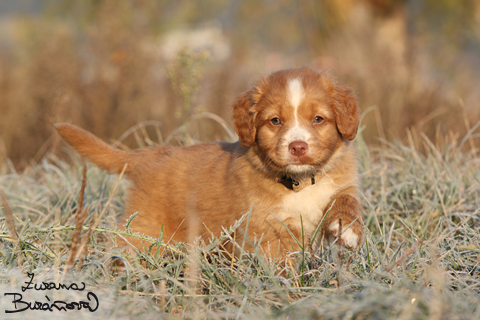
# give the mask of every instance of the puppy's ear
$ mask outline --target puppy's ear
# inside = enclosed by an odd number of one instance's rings
[[[342,137],[349,140],[353,140],[356,136],[359,124],[359,110],[356,96],[351,89],[341,84],[337,84],[334,89],[334,97],[335,101],[334,110],[337,128],[340,133],[341,133]]]
[[[255,119],[256,113],[253,109],[255,103],[253,95],[255,90],[249,90],[238,97],[235,101],[233,107],[233,120],[234,128],[239,137],[242,146],[250,146],[254,143],[256,134]]]

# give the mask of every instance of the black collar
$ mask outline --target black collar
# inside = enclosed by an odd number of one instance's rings
[[[316,180],[314,174],[311,174],[310,179],[306,179],[302,181],[299,181],[292,178],[291,177],[283,176],[278,182],[282,184],[288,189],[298,192],[306,186],[315,184]],[[303,187],[299,189],[300,184],[301,182]],[[309,181],[309,182],[306,181],[310,180]]]

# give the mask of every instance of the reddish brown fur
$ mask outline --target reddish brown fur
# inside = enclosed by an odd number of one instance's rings
[[[156,238],[164,225],[164,240],[191,241],[200,235],[206,240],[219,234],[252,208],[248,234],[251,239],[263,235],[262,246],[268,256],[298,249],[286,230],[272,213],[278,216],[299,239],[301,234],[300,217],[302,213],[306,235],[313,232],[327,209],[336,200],[321,230],[327,239],[338,236],[338,231],[328,228],[341,217],[343,229],[356,219],[347,238],[339,240],[347,246],[356,247],[362,239],[361,213],[357,193],[356,153],[349,141],[355,137],[358,126],[358,111],[356,99],[351,90],[341,84],[328,72],[317,72],[305,67],[300,69],[283,70],[261,79],[256,86],[239,97],[233,105],[234,127],[241,141],[234,143],[207,143],[186,147],[174,147],[164,146],[127,152],[114,149],[88,132],[69,124],[57,124],[57,130],[76,150],[104,169],[118,173],[128,162],[127,177],[133,182],[125,210],[125,218],[135,212],[139,213],[130,227],[134,230]],[[302,181],[309,179],[311,174],[316,174],[319,179],[317,183],[298,192],[292,191],[279,181],[283,175]],[[308,141],[308,153],[298,157],[289,153],[288,145],[300,132]],[[293,79],[297,79],[301,85],[297,91],[302,99],[297,107],[292,105],[294,91],[288,91]],[[282,125],[274,125],[271,121],[275,116],[282,120]],[[128,239],[134,246],[141,247],[141,243],[134,239]],[[311,121],[317,116],[324,118],[320,124]],[[242,236],[237,232],[237,241]]]

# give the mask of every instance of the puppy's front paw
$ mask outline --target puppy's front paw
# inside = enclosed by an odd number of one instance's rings
[[[332,243],[340,234],[340,238],[336,243],[343,244],[347,248],[356,248],[361,243],[362,239],[363,233],[361,225],[359,221],[355,221],[350,227],[349,225],[354,221],[351,219],[342,219],[342,229],[340,233],[340,220],[335,221],[329,225],[328,230],[330,234],[329,239]]]

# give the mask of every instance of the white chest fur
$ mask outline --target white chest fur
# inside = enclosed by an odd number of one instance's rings
[[[331,200],[331,198],[343,188],[343,186],[336,184],[332,178],[325,176],[320,181],[313,185],[307,187],[298,192],[293,192],[284,197],[283,202],[277,209],[277,216],[284,221],[290,218],[297,224],[299,231],[301,227],[300,220],[300,215],[302,216],[304,233],[308,235],[312,234],[315,230],[320,222],[327,205]]]

